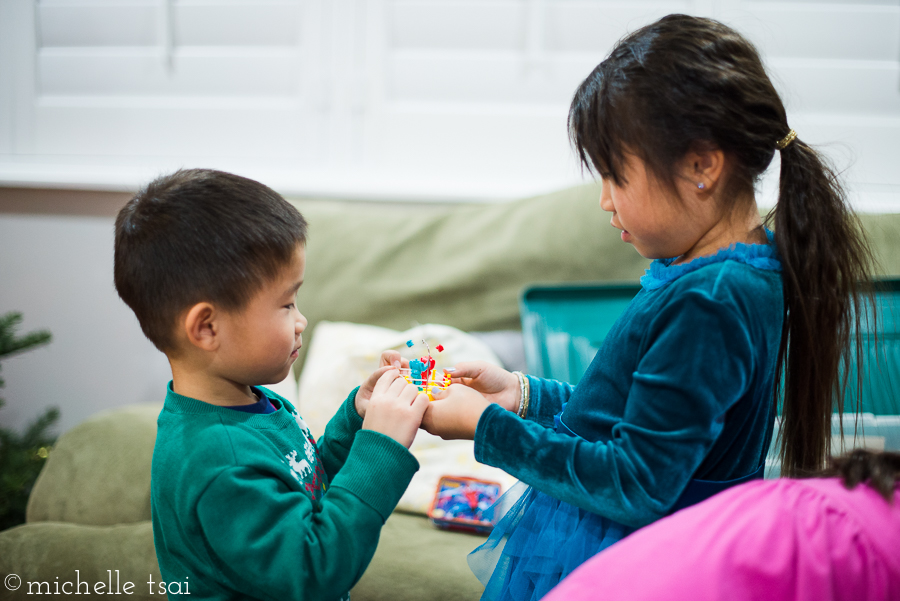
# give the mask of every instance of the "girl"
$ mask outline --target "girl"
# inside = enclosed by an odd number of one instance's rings
[[[834,175],[788,125],[785,110],[752,45],[729,27],[708,19],[672,14],[625,37],[578,88],[569,111],[569,133],[583,164],[602,178],[601,207],[612,214],[611,223],[641,255],[655,260],[641,280],[642,289],[612,329],[578,386],[514,374],[482,364],[460,364],[454,374],[455,385],[427,409],[423,427],[446,438],[474,438],[476,459],[513,474],[530,487],[504,516],[487,542],[470,557],[470,564],[486,585],[484,599],[537,600],[586,559],[643,526],[736,483],[761,476],[783,377],[783,472],[790,476],[821,468],[828,448],[832,410],[843,410],[842,362],[847,359],[850,330],[859,323],[858,282],[865,277],[872,259]],[[761,224],[753,187],[778,150],[781,154],[781,181],[773,233]]]
[[[831,468],[819,478],[766,480],[745,484],[640,531],[626,541],[586,562],[547,596],[544,601],[583,601],[602,599],[693,601],[751,601],[755,600],[836,601],[888,600],[900,598],[900,515],[900,453],[874,453],[858,449],[833,461]]]

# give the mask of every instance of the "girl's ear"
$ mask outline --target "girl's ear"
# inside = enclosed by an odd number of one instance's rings
[[[715,191],[717,186],[721,186],[724,181],[724,177],[726,165],[726,156],[722,150],[709,144],[695,144],[688,152],[684,158],[682,165],[682,177],[689,181],[698,192],[710,194]]]
[[[213,305],[207,302],[202,302],[194,305],[186,312],[183,322],[184,331],[189,342],[202,350],[211,351],[216,350],[219,344],[219,327],[218,318],[220,314]]]

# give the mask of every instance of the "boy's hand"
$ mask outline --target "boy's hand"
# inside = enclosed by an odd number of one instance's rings
[[[481,393],[489,402],[498,404],[510,411],[518,412],[521,395],[521,390],[518,377],[496,365],[481,361],[465,362],[457,364],[452,371],[448,371],[451,376],[451,383],[464,385],[472,388]]]
[[[395,368],[390,368],[379,377],[374,387],[363,423],[362,428],[377,431],[393,439],[407,448],[412,444],[429,402],[427,395],[419,392],[418,387],[407,382]]]
[[[491,403],[480,393],[474,389],[460,384],[452,384],[447,391],[438,391],[432,394],[436,401],[429,403],[422,421],[423,429],[446,440],[457,439],[473,440],[477,424],[483,412]]]
[[[403,367],[408,368],[410,362],[406,359],[403,359],[398,351],[393,350],[383,351],[380,360],[380,367],[368,377],[366,381],[360,387],[355,398],[355,408],[360,417],[365,418],[367,407],[375,386],[380,377],[389,370]]]

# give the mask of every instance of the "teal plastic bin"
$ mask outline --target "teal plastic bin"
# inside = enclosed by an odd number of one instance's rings
[[[900,415],[900,279],[877,281],[875,301],[877,319],[874,324],[869,321],[863,323],[863,341],[864,355],[861,367],[863,376],[861,389],[862,397],[860,403],[856,386],[857,370],[860,366],[851,365],[850,385],[844,411],[852,412],[859,403],[863,412],[875,415]]]
[[[526,359],[529,373],[537,376],[577,383],[592,360],[598,348],[616,320],[640,289],[639,284],[590,284],[535,286],[525,289],[520,297],[520,310]],[[876,291],[878,346],[872,344],[877,327],[867,322],[863,326],[865,355],[862,366],[864,377],[861,411],[875,415],[900,415],[900,279],[878,281]],[[856,390],[851,387],[847,408],[855,407]],[[850,378],[855,378],[856,365]]]
[[[534,286],[527,289],[520,295],[520,311],[526,360],[529,373],[536,376],[560,380],[575,384],[579,381],[614,323],[640,289],[638,284],[582,284],[559,286]]]
[[[533,375],[560,380],[576,384],[581,378],[613,324],[640,289],[637,284],[581,284],[560,286],[534,286],[525,290],[520,297],[520,311],[528,372]],[[862,414],[858,422],[853,415],[845,415],[842,428],[836,413],[832,423],[833,454],[855,447],[866,447],[876,450],[900,451],[900,280],[882,280],[877,283],[875,299],[877,319],[874,323],[867,320],[863,325],[863,378],[861,408]],[[778,422],[766,462],[766,478],[778,477],[780,471],[777,458]],[[845,411],[853,411],[857,402],[857,391],[854,384],[849,391]],[[855,382],[858,365],[851,366],[851,382]],[[878,345],[873,344],[877,334]]]

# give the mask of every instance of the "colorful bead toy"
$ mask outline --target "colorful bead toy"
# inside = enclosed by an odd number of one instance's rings
[[[485,534],[490,532],[494,525],[494,519],[488,510],[501,495],[501,483],[462,476],[442,476],[438,483],[434,501],[428,514],[435,526],[445,529],[467,531]]]
[[[436,372],[436,362],[431,354],[431,350],[424,338],[422,342],[427,350],[427,356],[409,361],[409,369],[400,369],[401,375],[410,383],[414,384],[429,397],[429,401],[434,401],[433,393],[435,389],[440,390],[446,390],[451,384],[451,374],[445,373],[440,377]],[[443,345],[437,345],[436,350],[441,353],[444,349]],[[410,347],[414,346],[413,341],[409,340],[406,344]]]

